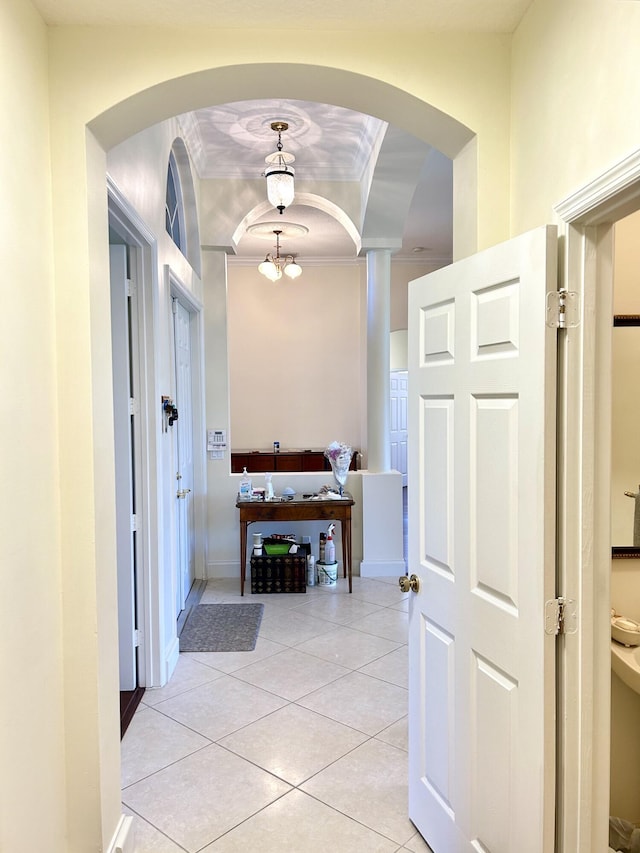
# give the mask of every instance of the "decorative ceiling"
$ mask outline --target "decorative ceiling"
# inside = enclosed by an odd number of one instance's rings
[[[301,260],[355,258],[360,251],[388,239],[395,257],[441,265],[452,260],[452,162],[442,153],[373,117],[328,104],[281,100],[219,104],[177,117],[191,161],[204,186],[214,186],[217,199],[236,201],[236,208],[230,213],[228,203],[211,204],[203,214],[202,245],[222,246],[239,261],[263,257],[276,243],[268,228],[249,229],[250,224],[281,223],[283,252],[299,256]],[[346,0],[325,0],[321,8],[311,0],[297,0],[287,11],[287,29],[301,31],[310,28],[360,30],[365,20],[367,29],[513,33],[532,0]],[[255,22],[255,27],[269,26],[261,0],[244,0],[240,5],[222,0],[40,0],[32,0],[49,25],[115,26],[200,27],[247,29],[247,21]],[[282,139],[284,150],[296,156],[296,198],[281,218],[274,209],[259,210],[254,200],[266,192],[264,177],[265,157],[276,150],[277,136],[270,127],[276,119],[290,124]],[[237,188],[244,183],[252,189],[253,199],[246,209],[237,209],[245,194]],[[304,226],[298,234],[286,234],[285,224]]]

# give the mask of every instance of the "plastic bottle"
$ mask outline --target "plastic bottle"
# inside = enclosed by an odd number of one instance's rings
[[[335,563],[335,544],[333,538],[333,532],[335,528],[335,524],[330,524],[328,529],[325,548],[324,562],[328,564]]]
[[[242,478],[241,478],[239,490],[239,496],[240,500],[251,500],[252,496],[252,482],[250,477],[245,466],[243,470]]]
[[[272,480],[272,473],[265,473],[265,500],[271,500],[274,498],[274,494]]]
[[[319,536],[319,562],[324,563],[325,561],[325,556],[326,536],[322,531]]]
[[[315,559],[313,555],[309,555],[307,558],[307,586],[315,586],[316,582],[316,576]]]

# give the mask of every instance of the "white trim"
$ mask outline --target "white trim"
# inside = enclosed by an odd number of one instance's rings
[[[169,295],[169,311],[171,312],[171,297],[175,296],[189,312],[191,319],[192,371],[193,457],[194,471],[194,520],[195,552],[195,577],[202,580],[205,576],[207,480],[205,439],[206,433],[205,408],[205,357],[203,305],[184,285],[172,270],[169,265],[165,265],[166,291]]]
[[[180,649],[179,642],[179,638],[176,634],[171,640],[166,649],[166,653],[164,661],[162,683],[163,685],[168,683],[176,667],[179,657]]]
[[[360,564],[360,569],[359,573],[361,577],[368,577],[372,578],[381,577],[388,577],[405,575],[406,571],[406,565],[404,560],[388,561],[363,561]]]
[[[238,578],[238,589],[240,586],[240,564],[239,560],[225,561],[213,561],[209,560],[206,564],[206,573],[205,580],[219,579]],[[247,575],[249,570],[247,569]]]
[[[140,415],[142,440],[141,461],[143,476],[138,492],[141,499],[145,522],[140,540],[142,565],[139,575],[139,613],[142,641],[139,658],[139,681],[142,686],[161,686],[164,669],[162,647],[161,604],[161,592],[159,579],[162,575],[162,555],[159,547],[162,509],[158,485],[160,476],[158,436],[160,435],[159,410],[155,403],[160,397],[157,385],[157,364],[155,323],[157,298],[157,242],[155,237],[110,176],[107,175],[108,208],[110,224],[130,246],[136,249],[137,278],[140,289],[139,300]]]
[[[585,225],[600,224],[606,221],[614,221],[623,217],[640,206],[640,149],[617,163],[601,175],[557,204],[554,209],[564,222]]]
[[[561,497],[559,505],[562,594],[578,601],[578,633],[565,637],[562,679],[564,705],[561,709],[561,764],[563,771],[560,794],[558,853],[598,853],[607,849],[608,831],[610,752],[609,738],[611,665],[610,660],[610,494],[611,330],[613,275],[613,222],[640,208],[640,151],[632,154],[554,207],[565,224],[566,254],[563,284],[582,294],[581,326],[568,330],[563,363],[566,385],[566,403],[561,441],[565,456]]]
[[[132,816],[121,815],[116,831],[105,853],[135,853],[135,830]]]

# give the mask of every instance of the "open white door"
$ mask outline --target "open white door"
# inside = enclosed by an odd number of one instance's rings
[[[180,415],[173,428],[176,442],[175,456],[176,462],[176,574],[176,618],[185,607],[187,597],[195,576],[195,542],[193,496],[194,473],[193,438],[191,315],[189,311],[175,296],[172,301],[174,325],[175,389],[175,401]]]
[[[131,403],[135,396],[133,385],[132,353],[133,325],[137,321],[135,289],[131,291],[128,273],[127,249],[126,245],[110,245],[111,310],[115,465],[118,600],[119,674],[121,691],[133,691],[138,685],[136,638],[137,617],[136,610],[136,561],[137,555],[135,513],[135,428],[134,424],[135,408]]]
[[[407,371],[393,370],[390,375],[390,440],[391,448],[390,453],[391,469],[399,471],[402,475],[402,485],[407,486],[407,441],[408,419],[408,378]]]
[[[556,288],[556,232],[552,227],[539,229],[419,279],[409,286],[409,572],[418,575],[420,591],[411,596],[409,623],[409,815],[435,853],[551,853],[554,848],[555,784],[555,637],[545,633],[545,602],[555,596],[555,483],[556,331],[545,324],[545,293]]]

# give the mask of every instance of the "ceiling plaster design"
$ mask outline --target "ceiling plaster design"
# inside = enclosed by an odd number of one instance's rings
[[[199,177],[205,179],[252,179],[261,177],[267,156],[275,151],[279,136],[270,128],[273,121],[282,120],[288,123],[288,129],[282,133],[283,150],[294,155],[296,172],[302,167],[305,179],[317,181],[361,181],[375,149],[384,135],[387,123],[342,107],[291,100],[273,100],[232,103],[199,110],[177,117]]]
[[[255,225],[274,220],[274,210],[255,216],[267,192],[260,187],[266,158],[276,150],[277,136],[269,125],[276,120],[287,121],[289,128],[282,136],[283,148],[296,157],[296,190],[300,195],[286,211],[286,220],[306,227],[308,234],[288,237],[286,251],[308,259],[356,258],[361,242],[327,206],[310,204],[307,199],[321,197],[345,211],[344,216],[366,234],[366,222],[389,220],[388,203],[390,193],[377,193],[378,212],[367,208],[370,192],[381,169],[393,195],[401,183],[393,183],[393,157],[381,161],[388,132],[400,133],[379,119],[332,105],[274,99],[269,101],[246,101],[213,106],[177,117],[195,171],[203,181],[236,180],[254,184],[254,207],[242,211],[233,221],[223,225],[227,233],[214,233],[215,249],[223,248],[239,262],[264,254],[265,236],[240,228],[243,220]],[[386,0],[325,0],[320,10],[314,0],[297,0],[286,25],[292,31],[314,28],[350,30],[372,29],[404,31],[513,32],[533,0],[397,0],[392,5]],[[192,27],[247,29],[246,21],[256,21],[256,27],[267,27],[262,0],[243,0],[241,9],[226,0],[183,0],[178,4],[165,0],[32,0],[50,25]],[[450,262],[452,251],[452,162],[441,153],[431,148],[413,182],[407,185],[408,175],[403,175],[404,210],[395,230],[402,234],[402,246],[394,257],[439,264]],[[360,221],[353,215],[354,205],[348,203],[354,192],[359,196]],[[398,176],[402,171],[402,157],[398,155]]]

